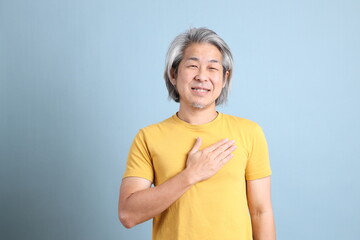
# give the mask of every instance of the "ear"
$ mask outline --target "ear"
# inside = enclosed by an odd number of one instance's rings
[[[227,82],[229,74],[230,74],[229,71],[226,71],[224,78],[223,87],[224,88]]]
[[[176,84],[176,80],[175,75],[174,68],[171,68],[170,73],[170,78],[171,76],[170,81],[174,86]]]

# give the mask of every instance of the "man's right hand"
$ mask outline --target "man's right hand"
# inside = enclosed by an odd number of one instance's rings
[[[192,149],[188,154],[185,171],[187,171],[189,175],[190,181],[194,184],[201,181],[205,180],[211,177],[217,173],[233,156],[232,152],[237,148],[234,144],[234,140],[223,139],[208,147],[201,150],[199,150],[203,141],[198,137]]]
[[[235,149],[234,141],[230,141],[225,139],[218,142],[202,150],[199,150],[201,146],[202,142],[199,137],[188,155],[186,169],[163,183],[151,188],[151,181],[137,177],[128,177],[122,180],[119,199],[119,214],[120,220],[126,228],[130,228],[138,224],[154,217],[158,215],[165,210],[180,197],[194,184],[209,178],[215,174],[222,166],[232,158],[232,153]]]

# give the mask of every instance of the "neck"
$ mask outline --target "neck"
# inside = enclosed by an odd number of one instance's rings
[[[213,107],[197,108],[193,107],[189,108],[184,108],[180,103],[180,107],[179,110],[177,114],[180,119],[193,125],[198,125],[205,124],[210,122],[216,118],[218,113],[217,112],[214,105]]]

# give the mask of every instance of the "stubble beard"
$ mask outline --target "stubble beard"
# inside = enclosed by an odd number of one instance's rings
[[[197,103],[193,103],[190,105],[194,108],[201,109],[205,108],[205,105]]]

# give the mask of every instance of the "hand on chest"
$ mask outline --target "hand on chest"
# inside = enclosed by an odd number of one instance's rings
[[[171,139],[165,136],[160,143],[155,146],[152,146],[150,151],[152,159],[155,174],[156,184],[160,184],[165,181],[174,176],[185,169],[187,157],[195,142],[197,136],[199,136],[203,139],[203,143],[200,149],[203,149],[224,138],[234,139],[236,144],[237,148],[233,153],[234,157],[219,170],[210,180],[220,180],[224,178],[228,180],[235,181],[243,179],[247,160],[247,151],[242,143],[240,138],[236,139],[232,136],[204,135],[200,135],[196,133],[192,135],[180,136],[177,138],[171,137]]]

